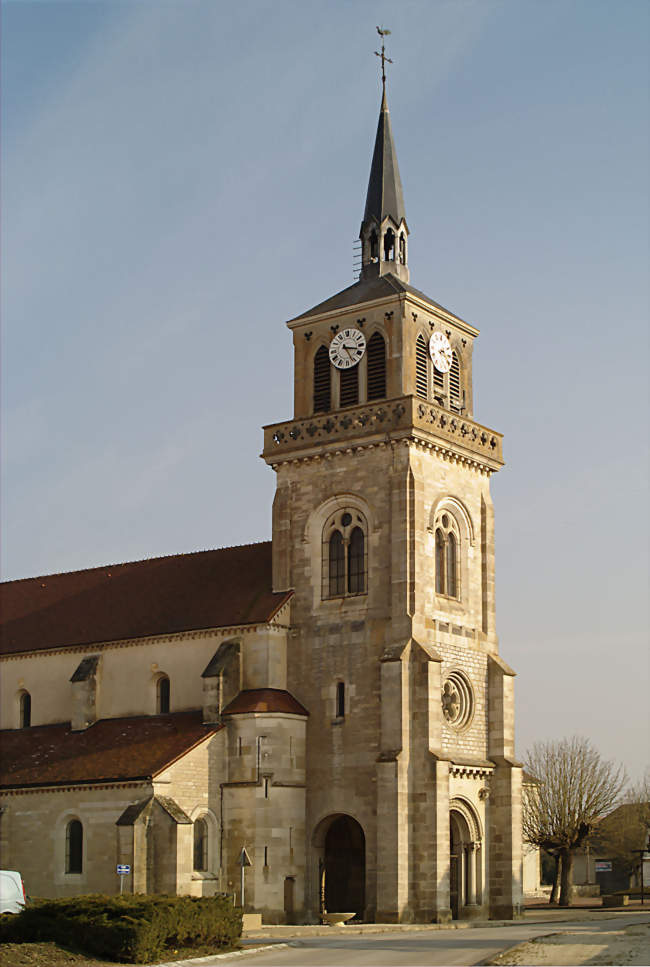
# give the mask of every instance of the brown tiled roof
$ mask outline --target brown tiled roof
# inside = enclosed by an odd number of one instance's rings
[[[222,727],[203,725],[201,711],[154,716],[143,716],[100,720],[84,731],[72,732],[69,723],[0,731],[0,787],[19,787],[120,781],[151,778]]]
[[[271,573],[271,542],[159,558],[8,582],[0,585],[0,653],[6,654],[208,628],[260,623],[270,620],[290,596],[291,592],[273,593]]]
[[[280,712],[305,716],[309,715],[308,711],[286,690],[266,688],[243,690],[227,705],[221,714],[226,715],[253,712]]]

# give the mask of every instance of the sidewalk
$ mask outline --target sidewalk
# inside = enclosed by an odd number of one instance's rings
[[[650,902],[643,905],[638,901],[632,901],[626,907],[603,908],[599,898],[578,898],[581,902],[572,903],[571,907],[559,907],[543,901],[526,906],[521,920],[460,920],[445,924],[427,923],[350,923],[338,928],[325,925],[264,925],[260,928],[242,932],[242,938],[246,940],[257,939],[271,941],[277,938],[286,938],[333,935],[345,933],[358,934],[444,930],[508,926],[517,922],[549,924],[574,920],[596,919],[601,920],[607,917],[625,918],[626,914],[647,912],[650,919]]]

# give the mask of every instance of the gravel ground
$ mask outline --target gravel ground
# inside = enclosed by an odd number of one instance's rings
[[[507,967],[511,965],[530,967],[575,967],[579,965],[615,965],[619,967],[633,965],[650,966],[650,923],[644,924],[632,924],[619,930],[550,934],[513,948],[489,962],[496,967]]]

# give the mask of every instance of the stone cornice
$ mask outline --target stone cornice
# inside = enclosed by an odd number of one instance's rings
[[[16,786],[6,785],[0,787],[0,796],[20,795],[50,793],[99,791],[138,788],[149,785],[150,787],[152,781],[150,777],[144,777],[131,780],[93,780],[83,783],[79,782],[73,783],[67,782]]]
[[[264,446],[263,459],[274,468],[287,461],[330,457],[378,446],[394,445],[400,441],[434,452],[443,458],[462,463],[488,473],[496,471],[503,465],[502,450],[502,435],[452,411],[411,395],[271,425],[264,428]]]
[[[283,624],[277,620],[289,605],[288,601],[271,621],[247,625],[191,630],[145,637],[141,637],[52,647],[0,655],[0,661],[8,661],[37,656],[66,654],[127,648],[201,638],[209,638],[232,637],[240,635],[254,633],[261,629],[268,631],[290,631],[292,626]]]

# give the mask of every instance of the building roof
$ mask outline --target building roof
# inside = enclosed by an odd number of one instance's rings
[[[310,713],[286,690],[267,688],[242,690],[223,710],[222,715],[228,715],[255,712],[278,712],[306,716]]]
[[[0,788],[99,783],[151,779],[201,742],[218,731],[221,726],[203,724],[201,711],[101,720],[83,731],[72,732],[69,723],[0,731]]]
[[[384,92],[382,100],[371,167],[363,223],[374,219],[379,223],[388,215],[398,227],[405,215],[405,211],[402,187],[388,108]]]
[[[255,544],[170,556],[7,582],[0,585],[0,654],[9,654],[211,628],[261,623],[271,620],[293,592],[272,592],[271,541]]]
[[[290,321],[295,322],[325,313],[332,312],[402,293],[410,294],[455,318],[459,318],[417,289],[391,273],[380,276],[361,280],[323,301]]]

